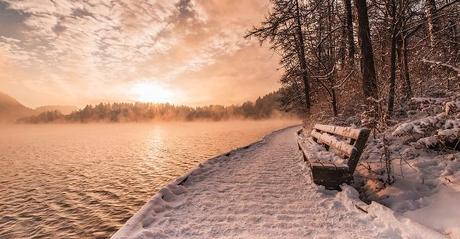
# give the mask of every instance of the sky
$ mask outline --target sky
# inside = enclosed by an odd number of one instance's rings
[[[69,0],[0,0],[0,91],[10,95],[29,107],[60,104],[80,106],[102,102],[139,101],[168,102],[193,106],[212,104],[238,104],[276,90],[279,86],[278,57],[265,46],[261,47],[257,39],[243,39],[246,32],[261,21],[268,10],[268,0]]]

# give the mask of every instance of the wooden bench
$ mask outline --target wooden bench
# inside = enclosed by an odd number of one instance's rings
[[[310,165],[313,182],[319,185],[323,185],[329,189],[338,189],[340,184],[345,183],[350,184],[353,179],[353,174],[358,163],[360,157],[365,147],[370,132],[367,128],[355,129],[348,127],[344,127],[316,124],[313,129],[310,135],[313,141],[312,143],[323,145],[326,151],[329,151],[331,147],[334,153],[338,156],[342,157],[346,163],[338,164],[331,161],[325,161],[312,158],[311,154],[308,151],[305,140],[300,137],[303,130],[298,131],[299,136],[298,141],[298,145],[303,154],[304,160]]]

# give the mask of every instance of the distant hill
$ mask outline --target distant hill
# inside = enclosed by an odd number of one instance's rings
[[[13,122],[19,118],[24,117],[31,116],[35,114],[34,110],[26,107],[17,101],[17,100],[10,96],[6,94],[0,92],[0,123],[2,123]]]
[[[53,111],[58,111],[65,115],[66,115],[78,110],[78,107],[69,105],[50,105],[46,106],[42,106],[35,109],[36,113],[36,114],[40,114],[44,112]]]

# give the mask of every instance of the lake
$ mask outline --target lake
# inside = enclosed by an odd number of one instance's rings
[[[252,143],[274,130],[300,123],[296,121],[270,120],[266,121],[195,122],[179,123],[121,124],[31,125],[0,126],[0,238],[108,238],[115,232],[152,196],[164,185],[209,158],[226,152],[234,148]]]

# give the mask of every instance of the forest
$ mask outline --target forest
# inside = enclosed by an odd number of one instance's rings
[[[267,44],[282,57],[280,63],[284,70],[281,82],[280,98],[282,109],[299,112],[311,119],[329,119],[356,116],[367,121],[371,127],[405,113],[404,108],[410,98],[417,97],[442,96],[460,90],[459,47],[459,38],[460,7],[457,0],[436,1],[432,0],[298,0],[271,0],[271,10],[260,24],[249,31],[246,37],[258,39],[261,44]]]
[[[213,105],[197,107],[192,107],[180,105],[148,103],[100,103],[96,105],[88,105],[67,115],[62,114],[60,111],[47,111],[35,116],[22,118],[17,121],[20,123],[77,123],[100,122],[129,122],[164,121],[179,120],[183,121],[206,120],[217,121],[235,119],[252,119],[256,120],[277,117],[290,117],[290,114],[279,112],[279,93],[273,92],[257,99],[255,102],[248,101],[240,105],[223,106],[221,105]]]
[[[433,195],[446,198],[457,198],[458,194],[450,193],[451,188],[458,188],[459,178],[460,140],[460,45],[460,0],[451,0],[271,0],[271,9],[264,20],[248,32],[246,37],[258,39],[261,44],[266,44],[281,57],[280,64],[285,71],[281,79],[280,108],[303,115],[305,129],[311,129],[315,123],[370,129],[371,133],[354,176],[354,187],[358,189],[361,199],[368,202],[377,201],[399,212],[409,211],[420,207],[419,201]],[[442,192],[438,191],[442,187],[449,188]]]

